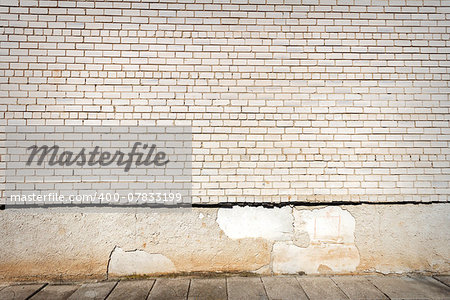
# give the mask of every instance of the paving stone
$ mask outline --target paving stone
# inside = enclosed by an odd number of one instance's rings
[[[44,286],[44,284],[25,284],[23,285],[14,285],[8,286],[0,290],[0,299],[11,300],[21,300],[29,298],[32,295]]]
[[[366,278],[362,276],[335,276],[331,278],[343,292],[351,299],[389,299],[379,290]]]
[[[450,299],[450,287],[444,284],[450,276],[334,276],[330,277],[286,276],[246,277],[216,278],[164,278],[144,280],[126,280],[118,282],[106,282],[79,284],[26,284],[16,285],[0,284],[0,300],[21,299],[39,300],[44,299],[58,300],[69,299],[75,300],[94,299],[106,299],[110,300],[121,299],[133,300],[142,299],[187,299],[191,300],[250,299],[281,299],[285,300],[294,299],[359,299],[417,299]]]
[[[436,279],[450,287],[450,275],[440,275],[438,276],[434,276],[435,279],[436,277]]]
[[[30,299],[35,300],[49,300],[47,299],[56,300],[64,300],[70,297],[80,286],[81,285],[71,285],[63,284],[59,285],[55,284],[51,284],[46,286]]]
[[[200,299],[204,300],[209,299],[214,300],[227,299],[226,280],[225,278],[212,278],[210,279],[191,279],[189,291],[189,299]]]
[[[450,299],[450,288],[441,282],[431,277],[425,276],[411,276],[415,281],[414,283],[418,289],[419,289],[428,297],[432,299]]]
[[[412,278],[404,276],[403,277],[387,276],[373,276],[368,279],[379,289],[391,299],[428,299],[427,294],[417,286],[417,281]]]
[[[297,277],[300,284],[310,300],[318,299],[319,300],[328,299],[332,299],[336,300],[341,299],[349,299],[330,278],[326,277]]]
[[[262,280],[269,299],[281,299],[286,300],[293,299],[297,300],[302,299],[308,299],[305,293],[299,283],[295,277],[263,277]]]
[[[113,290],[107,299],[110,300],[120,300],[124,299],[131,300],[145,300],[149,294],[150,291],[155,281],[156,280],[137,280],[135,281],[120,281]]]
[[[241,300],[245,300],[256,299],[260,300],[264,299],[268,299],[262,282],[260,277],[232,277],[227,279],[227,285],[228,299],[232,300],[236,299]]]
[[[68,299],[73,300],[96,299],[94,300],[101,299],[105,299],[110,293],[117,283],[115,280],[111,282],[107,282],[89,283],[84,284],[71,295]]]
[[[148,299],[162,300],[167,299],[167,300],[172,299],[186,299],[188,294],[190,280],[185,278],[161,278],[157,279],[151,291]]]

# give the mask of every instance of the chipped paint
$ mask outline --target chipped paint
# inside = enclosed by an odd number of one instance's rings
[[[330,206],[322,209],[306,210],[300,210],[294,209],[293,216],[294,214],[294,224],[296,232],[305,232],[309,234],[310,243],[315,244],[327,243],[348,244],[354,244],[355,220],[353,216],[347,211],[335,206]]]
[[[306,247],[301,247],[292,242],[279,242],[274,245],[273,250],[273,269],[274,273],[290,274],[300,272],[304,272],[308,274],[351,272],[355,271],[360,261],[359,253],[354,241],[355,224],[355,220],[349,212],[344,210],[339,207],[334,206],[321,209],[309,210],[294,210],[294,225],[296,236],[302,233],[308,233],[310,244]]]
[[[108,274],[111,276],[119,276],[138,275],[155,274],[172,273],[176,271],[175,265],[173,263],[170,259],[163,255],[158,253],[154,254],[139,250],[126,251],[116,246],[111,254],[111,256],[108,267]]]
[[[333,273],[345,273],[355,271],[360,262],[359,254],[357,248],[353,245],[326,244],[320,245],[311,245],[306,248],[302,248],[289,243],[284,243],[280,242],[275,244],[273,250],[273,272],[277,274],[292,274],[300,272],[304,272],[307,274],[316,274],[332,272]]]
[[[218,212],[217,222],[224,233],[231,239],[254,238],[262,238],[270,240],[291,240],[293,235],[293,221],[292,210],[290,207],[276,208],[252,207],[242,207],[236,206],[232,208],[220,208]]]

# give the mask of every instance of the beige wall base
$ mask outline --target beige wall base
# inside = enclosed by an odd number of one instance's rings
[[[449,255],[450,236],[447,229],[450,222],[450,204],[439,204],[353,205],[268,208],[254,207],[173,209],[149,209],[146,213],[130,211],[119,213],[69,211],[63,212],[51,211],[39,212],[25,209],[0,211],[0,229],[2,240],[0,247],[0,280],[61,280],[200,272],[249,272],[263,274],[287,274],[304,273],[308,274],[386,273],[421,272],[446,273],[450,272]]]

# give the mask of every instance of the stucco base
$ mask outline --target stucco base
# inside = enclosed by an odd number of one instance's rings
[[[114,213],[42,212],[8,209],[0,212],[0,232],[2,239],[0,246],[0,280],[63,280],[78,279],[194,272],[252,272],[262,274],[282,274],[303,273],[312,274],[373,273],[427,272],[444,273],[450,272],[450,235],[447,229],[450,222],[450,204],[422,204],[317,206],[272,208],[252,207],[175,209],[152,209],[145,213],[139,212]]]

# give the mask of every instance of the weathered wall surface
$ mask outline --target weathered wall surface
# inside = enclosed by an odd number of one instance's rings
[[[151,213],[30,213],[23,210],[6,210],[0,214],[0,233],[2,237],[0,262],[1,280],[46,278],[57,279],[91,278],[194,272],[248,272],[268,274],[292,274],[304,272],[308,274],[345,273],[450,272],[448,245],[450,241],[450,235],[446,229],[450,221],[449,205],[444,204],[423,205],[376,205],[266,208],[252,207],[178,209],[157,209]]]
[[[194,197],[195,202],[364,201],[447,201],[449,193],[449,7],[447,1],[292,0],[120,1],[69,1],[3,0],[0,5],[0,81],[1,114],[10,124],[181,125],[193,127]]]
[[[449,191],[450,185],[449,102],[449,6],[446,0],[244,0],[78,1],[0,0],[0,125],[125,125],[190,126],[193,130],[193,201],[204,204],[246,202],[328,203],[332,201],[378,203],[374,205],[312,206],[284,206],[280,208],[200,208],[189,211],[135,213],[32,213],[25,210],[0,211],[0,275],[2,279],[43,277],[80,278],[124,275],[206,271],[278,273],[324,273],[425,271],[449,272]]]

